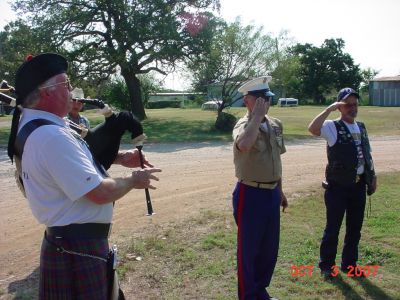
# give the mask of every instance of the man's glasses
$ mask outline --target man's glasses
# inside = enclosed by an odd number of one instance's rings
[[[48,85],[40,87],[38,88],[41,89],[47,88],[59,85],[65,85],[65,86],[70,92],[73,89],[71,85],[69,80],[67,79],[66,81],[57,83],[56,84]]]

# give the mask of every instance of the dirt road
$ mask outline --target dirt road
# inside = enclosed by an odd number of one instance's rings
[[[211,143],[146,145],[144,149],[149,160],[158,167],[163,168],[156,190],[151,192],[154,208],[157,214],[150,218],[145,216],[146,211],[144,193],[139,190],[132,191],[116,203],[112,241],[121,240],[126,236],[131,236],[150,224],[164,224],[193,216],[204,210],[230,209],[230,194],[235,181],[232,160],[232,147],[230,143],[216,143]],[[0,237],[0,289],[4,294],[0,298],[7,299],[21,280],[29,281],[32,273],[38,266],[40,244],[44,227],[36,222],[31,213],[27,203],[15,185],[14,168],[6,158],[6,150],[1,148],[0,155]],[[297,198],[303,190],[312,186],[318,187],[324,173],[324,167],[326,162],[325,145],[322,140],[295,141],[287,145],[287,153],[283,155],[283,185],[289,200],[289,204]],[[378,172],[400,171],[400,160],[398,156],[400,149],[400,137],[376,137],[371,139],[376,168]],[[127,174],[131,171],[114,165],[110,170],[112,176]]]

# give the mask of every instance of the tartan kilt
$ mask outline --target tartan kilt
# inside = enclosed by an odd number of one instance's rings
[[[98,256],[107,259],[109,248],[107,239],[76,239],[54,238],[55,237],[45,235],[42,242],[40,261],[39,299],[96,299],[107,300],[107,263],[96,258],[79,256],[72,254],[59,252],[54,245],[61,246],[66,250]]]

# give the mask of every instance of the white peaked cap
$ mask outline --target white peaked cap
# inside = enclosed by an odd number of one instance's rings
[[[238,92],[242,93],[244,95],[248,94],[249,92],[253,92],[260,91],[260,92],[264,91],[269,93],[270,94],[266,96],[274,96],[274,94],[270,92],[270,91],[268,83],[272,80],[272,76],[263,76],[248,81],[244,83],[240,88],[239,86]]]

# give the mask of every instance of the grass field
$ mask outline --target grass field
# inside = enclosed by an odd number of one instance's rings
[[[379,266],[375,274],[365,278],[350,277],[342,272],[335,280],[326,281],[321,277],[317,267],[319,255],[319,245],[325,223],[325,210],[321,188],[309,190],[305,196],[292,204],[287,212],[281,214],[281,239],[278,261],[269,291],[274,296],[280,299],[379,299],[400,299],[400,287],[398,283],[400,279],[400,216],[399,212],[400,202],[400,191],[398,187],[400,180],[400,173],[379,176],[379,190],[372,198],[372,216],[365,218],[360,245],[360,256],[359,265],[364,266]],[[122,250],[122,263],[118,269],[123,280],[135,286],[133,295],[140,299],[236,299],[236,227],[230,210],[220,212],[204,211],[198,218],[192,219],[164,228],[149,225],[149,231],[130,241]],[[313,273],[306,272],[304,276],[292,276],[292,266],[313,266]],[[336,263],[340,263],[340,259],[343,237],[342,227]],[[139,255],[143,260],[135,260]]]
[[[149,138],[148,142],[177,142],[200,141],[231,141],[231,133],[225,133],[217,131],[213,128],[216,117],[216,113],[211,111],[203,111],[199,109],[167,109],[152,109],[146,111],[148,118],[143,123],[144,128],[146,133]],[[285,138],[288,140],[296,138],[310,138],[307,127],[310,122],[318,113],[322,111],[323,107],[311,106],[289,107],[282,108],[275,106],[270,109],[270,115],[278,118],[283,121]],[[365,122],[370,135],[400,135],[400,107],[377,107],[363,106],[359,108],[359,118],[357,119]],[[0,117],[0,145],[6,145],[8,138],[10,127],[9,121],[12,120],[10,116]],[[105,120],[96,110],[84,112],[90,119],[93,126]],[[245,108],[232,108],[226,111],[238,117],[245,115]],[[129,143],[129,135],[124,136],[124,143]],[[334,112],[330,117],[335,118],[340,114]]]

